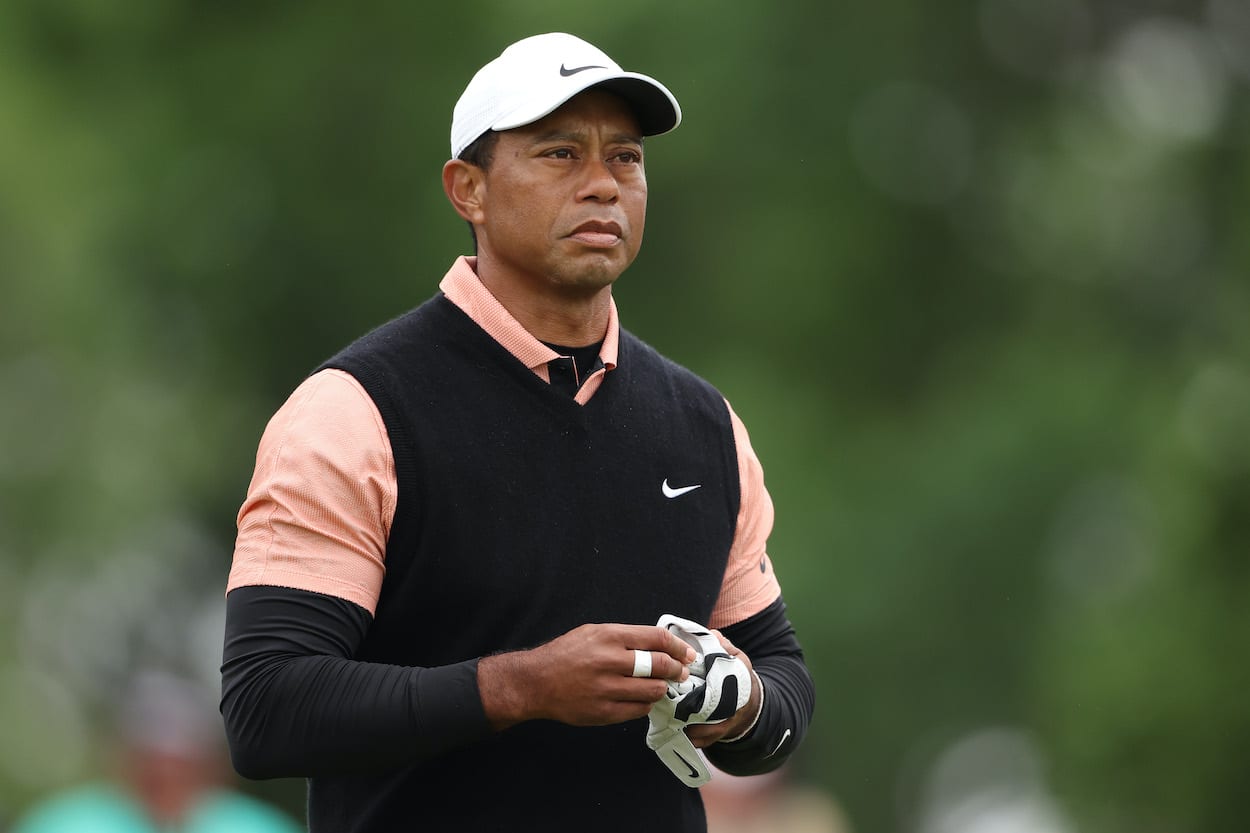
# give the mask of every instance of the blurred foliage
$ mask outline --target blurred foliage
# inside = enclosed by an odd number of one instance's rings
[[[364,4],[18,1],[0,7],[0,635],[0,825],[34,796],[103,767],[98,718],[129,669],[150,663],[186,667],[211,683],[220,654],[220,605],[238,510],[264,421],[305,373],[347,340],[426,298],[469,239],[438,184],[452,105],[474,70],[519,36],[571,30],[673,88],[686,114],[679,131],[648,141],[651,223],[642,256],[616,289],[626,327],[718,384],[750,427],[779,512],[771,551],[819,686],[819,714],[791,777],[831,791],[857,831],[1239,831],[1250,734],[1245,657],[1250,646],[1250,233],[1250,14],[1239,0],[1187,4],[1150,0],[984,0],[937,4],[898,0],[842,8],[808,0],[779,5],[639,2],[607,9],[562,1]],[[300,785],[257,786],[298,809]]]

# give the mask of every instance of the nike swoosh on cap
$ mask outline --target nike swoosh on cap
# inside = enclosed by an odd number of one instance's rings
[[[665,497],[670,499],[678,497],[701,487],[702,484],[697,484],[681,487],[671,487],[665,478],[662,484],[662,491]]]
[[[602,65],[589,65],[573,68],[567,68],[562,64],[559,70],[561,76],[568,77],[583,71],[595,68],[604,68]]]

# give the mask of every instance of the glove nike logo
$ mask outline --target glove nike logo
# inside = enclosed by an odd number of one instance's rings
[[[702,484],[697,484],[681,487],[671,487],[665,478],[662,484],[662,491],[665,497],[671,499],[676,498],[701,487]]]
[[[689,773],[691,778],[699,778],[699,771],[692,765],[687,760],[674,750],[673,753],[680,761],[688,767],[690,771]]]

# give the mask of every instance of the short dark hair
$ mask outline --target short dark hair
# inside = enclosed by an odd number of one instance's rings
[[[487,172],[492,163],[500,132],[488,130],[463,149],[457,158]],[[477,242],[476,233],[472,223],[468,223],[475,253],[477,252]]]
[[[488,130],[464,148],[457,158],[470,163],[484,170],[488,169],[492,161],[500,133],[493,130]]]

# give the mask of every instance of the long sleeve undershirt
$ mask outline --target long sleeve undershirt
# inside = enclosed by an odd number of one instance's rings
[[[349,601],[308,591],[271,586],[245,586],[228,593],[223,666],[222,712],[235,769],[251,778],[298,777],[377,771],[417,763],[490,735],[492,730],[483,711],[476,679],[477,659],[429,669],[353,661],[370,623],[369,612]],[[780,598],[763,611],[722,631],[751,659],[765,689],[764,708],[754,729],[742,739],[709,747],[708,756],[718,767],[735,774],[762,772],[778,767],[802,738],[814,708],[814,687]]]

